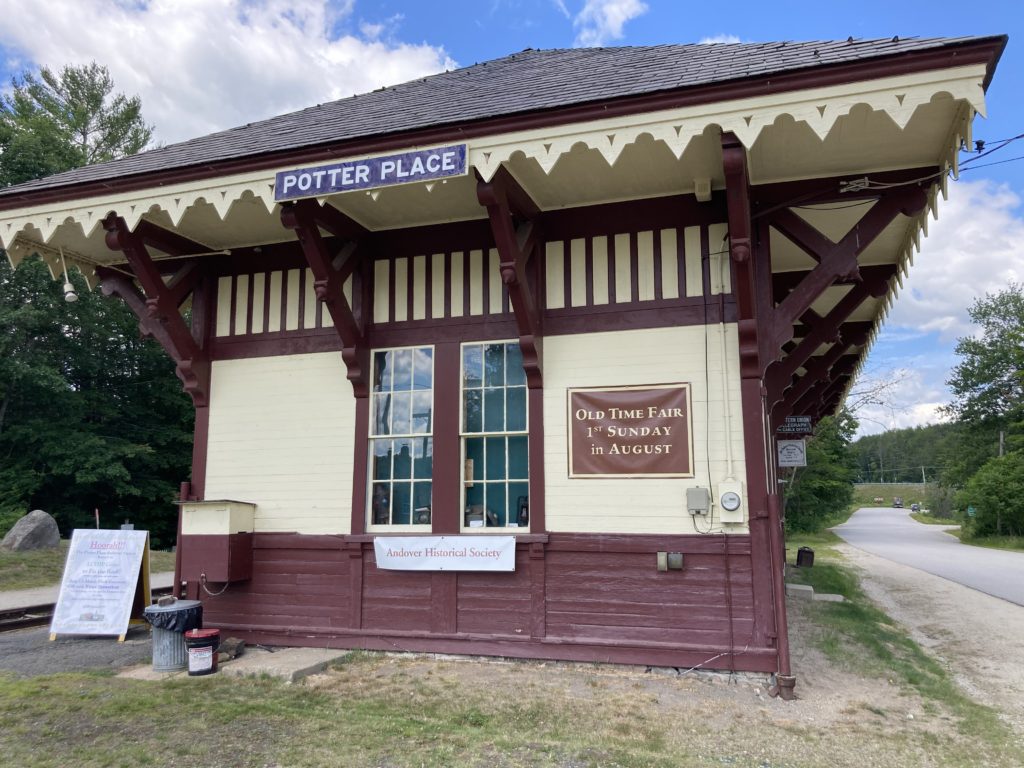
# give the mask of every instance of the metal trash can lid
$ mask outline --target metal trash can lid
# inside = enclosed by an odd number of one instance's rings
[[[202,627],[203,602],[196,600],[179,600],[174,603],[165,606],[153,605],[147,606],[143,612],[144,619],[154,627],[180,633],[187,630]]]
[[[165,613],[191,609],[202,604],[200,600],[177,600],[176,602],[168,605],[162,606],[155,604],[145,607],[144,612],[148,614]]]

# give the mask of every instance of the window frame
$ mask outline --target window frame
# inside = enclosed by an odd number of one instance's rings
[[[486,422],[485,413],[481,415],[481,432],[468,432],[466,428],[466,400],[465,351],[467,347],[480,347],[484,356],[488,345],[516,345],[521,351],[520,340],[516,338],[464,341],[459,343],[459,391],[458,395],[459,415],[458,433],[460,454],[458,485],[459,511],[459,534],[489,535],[529,534],[532,527],[532,514],[525,526],[509,525],[510,516],[506,518],[504,525],[496,526],[489,525],[486,516],[487,509],[485,504],[484,526],[468,527],[465,511],[466,485],[467,438],[480,438],[486,442],[489,438],[503,438],[505,442],[505,475],[503,480],[493,481],[486,478],[476,481],[485,485],[502,483],[505,488],[506,512],[508,508],[509,487],[513,484],[525,484],[527,489],[527,507],[529,511],[531,492],[530,463],[530,392],[524,371],[522,383],[509,387],[507,373],[502,388],[505,392],[503,418],[506,427],[500,431],[489,431],[483,428]],[[526,477],[513,479],[508,477],[509,457],[508,441],[509,437],[524,437],[526,441]],[[524,425],[521,430],[507,430],[507,393],[510,388],[523,389],[523,417]],[[485,392],[487,388],[485,378],[481,378],[480,392]],[[505,352],[505,361],[507,366],[507,352]]]
[[[369,533],[379,534],[388,533],[403,533],[420,534],[432,532],[436,517],[434,507],[435,485],[438,479],[435,475],[434,447],[436,442],[436,419],[437,395],[436,388],[437,352],[435,344],[408,344],[375,348],[370,351],[370,367],[371,385],[368,400],[369,417],[367,427],[367,440],[365,448],[367,457],[366,490],[366,500],[364,512],[364,530]],[[415,513],[414,492],[415,476],[414,465],[410,469],[409,483],[413,506],[410,512],[410,523],[373,523],[374,485],[379,481],[375,479],[374,443],[378,441],[401,439],[417,439],[425,437],[431,441],[430,504],[430,523],[422,524],[413,523]],[[409,389],[410,394],[420,391],[429,391],[431,396],[430,427],[429,432],[379,435],[375,433],[375,396],[380,394],[373,389],[372,382],[378,353],[400,352],[408,349],[415,355],[416,350],[430,350],[430,390]],[[392,486],[390,515],[393,515],[393,488],[395,481],[392,463],[392,472],[387,481]],[[412,376],[415,381],[415,356]],[[394,394],[393,384],[388,393]],[[409,461],[416,461],[413,455]],[[410,404],[410,421],[412,413]]]

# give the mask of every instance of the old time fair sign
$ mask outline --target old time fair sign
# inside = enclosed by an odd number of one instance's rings
[[[670,384],[626,387],[574,389],[568,390],[569,448],[569,477],[693,477],[690,425],[690,390],[688,384]]]

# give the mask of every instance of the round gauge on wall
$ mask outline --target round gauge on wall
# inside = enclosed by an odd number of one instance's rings
[[[741,498],[739,494],[733,491],[729,491],[722,494],[720,502],[724,510],[732,512],[738,509],[741,504]]]

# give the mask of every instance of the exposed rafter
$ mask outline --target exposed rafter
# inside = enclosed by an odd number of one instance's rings
[[[141,292],[127,276],[110,270],[98,270],[102,278],[101,287],[105,295],[119,295],[137,316],[143,334],[155,338],[176,363],[176,373],[197,407],[209,405],[210,359],[203,346],[201,335],[197,338],[186,324],[179,307],[195,291],[200,279],[200,271],[195,265],[185,264],[166,284],[146,245],[150,244],[169,255],[178,256],[209,251],[208,247],[164,230],[149,222],[140,223],[139,231],[132,232],[123,218],[111,212],[103,221],[108,248],[123,253],[141,288]]]
[[[336,332],[342,343],[342,356],[347,368],[347,376],[357,397],[365,397],[369,390],[369,350],[366,338],[365,308],[362,301],[361,280],[354,280],[351,307],[344,294],[344,284],[350,276],[356,275],[362,254],[366,249],[367,230],[328,203],[320,204],[311,198],[282,206],[281,219],[284,226],[295,231],[314,278],[314,287],[318,300],[327,305]],[[344,241],[340,249],[333,254],[321,233],[322,228]]]
[[[864,281],[852,286],[848,292],[825,317],[820,317],[809,308],[801,318],[807,324],[809,331],[785,357],[770,364],[766,370],[765,381],[769,408],[783,400],[785,388],[790,385],[797,370],[806,363],[822,344],[837,342],[841,335],[848,341],[852,328],[843,333],[843,327],[849,317],[869,297],[879,297],[885,294],[888,280],[895,272],[895,266],[886,265],[878,267],[863,268]]]
[[[793,326],[827,288],[841,280],[862,280],[857,258],[889,225],[899,215],[916,216],[928,202],[924,190],[914,186],[901,187],[884,194],[839,242],[833,242],[789,209],[781,209],[770,214],[768,223],[819,263],[776,305],[769,318],[764,318],[767,335],[767,347],[772,360],[779,359],[782,345],[793,338]]]
[[[541,241],[538,224],[539,209],[510,173],[502,167],[489,182],[478,181],[477,192],[478,200],[487,210],[500,261],[499,267],[502,280],[507,287],[509,298],[516,321],[528,388],[542,387],[542,348],[543,336],[541,318],[534,286],[530,279],[529,264]]]

